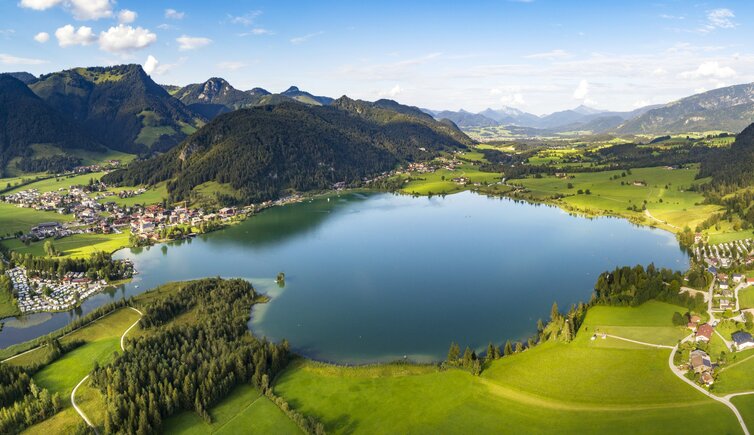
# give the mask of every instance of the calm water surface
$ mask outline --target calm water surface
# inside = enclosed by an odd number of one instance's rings
[[[250,326],[254,332],[274,340],[287,338],[295,350],[309,357],[344,363],[360,363],[404,358],[422,361],[443,359],[451,340],[480,349],[488,343],[528,337],[534,332],[537,318],[546,318],[553,300],[563,307],[582,300],[588,300],[598,273],[619,265],[649,264],[684,270],[689,258],[681,251],[672,233],[635,226],[624,220],[608,218],[590,219],[571,216],[557,208],[486,198],[469,192],[440,198],[416,198],[386,194],[352,194],[272,209],[239,225],[185,242],[118,252],[115,257],[133,259],[140,275],[111,294],[103,294],[87,301],[77,313],[41,314],[7,322],[0,336],[0,347],[19,342],[59,328],[77,315],[118,297],[136,294],[168,281],[213,276],[248,278],[273,300],[254,309]],[[281,270],[286,273],[286,286],[280,289],[272,280]]]

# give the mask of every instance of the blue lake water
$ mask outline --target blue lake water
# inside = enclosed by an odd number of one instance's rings
[[[142,249],[122,250],[115,257],[133,259],[139,274],[131,283],[86,301],[78,312],[31,315],[22,320],[7,319],[0,337],[0,346],[21,342],[63,326],[73,318],[115,298],[136,294],[165,282],[210,276],[245,277],[273,299],[253,310],[250,326],[254,333],[276,340],[287,338],[295,350],[308,357],[343,363],[360,363],[401,359],[428,361],[443,359],[452,340],[481,350],[487,343],[526,338],[535,332],[537,318],[545,319],[554,300],[562,307],[589,299],[596,279],[600,272],[622,265],[649,264],[677,269],[688,268],[688,259],[672,234],[612,218],[589,219],[570,215],[557,208],[486,197],[467,192],[445,197],[419,198],[389,194],[349,194],[271,209],[238,225],[188,241]],[[287,275],[282,289],[273,282],[280,271]]]

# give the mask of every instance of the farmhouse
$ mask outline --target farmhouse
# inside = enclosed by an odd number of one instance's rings
[[[696,342],[702,341],[709,342],[711,338],[714,331],[713,327],[709,323],[704,323],[698,327],[694,337]]]
[[[739,350],[748,349],[746,348],[754,347],[754,339],[750,333],[741,331],[739,331],[732,334],[732,338],[736,345],[736,348]]]
[[[695,350],[690,353],[690,368],[696,373],[701,373],[708,372],[712,370],[712,365],[711,360],[708,354],[701,350]]]
[[[688,328],[694,330],[698,327],[700,320],[701,322],[701,317],[697,315],[691,315],[691,316],[687,325]]]

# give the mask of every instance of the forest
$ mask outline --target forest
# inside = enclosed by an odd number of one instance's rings
[[[287,190],[306,191],[331,188],[337,182],[351,183],[392,169],[400,162],[434,158],[438,152],[464,148],[459,136],[443,124],[433,120],[369,106],[365,112],[352,112],[334,107],[314,107],[296,103],[283,103],[278,105],[243,109],[220,116],[171,151],[155,158],[133,163],[129,168],[106,175],[103,179],[104,183],[125,185],[154,184],[167,179],[170,201],[190,199],[192,188],[210,181],[228,184],[240,193],[236,199],[240,204],[280,198]],[[358,108],[360,102],[352,102]]]
[[[241,279],[226,280],[211,278],[192,282],[174,294],[146,305],[140,324],[145,333],[127,342],[128,351],[120,355],[110,364],[95,368],[92,374],[93,385],[101,391],[107,403],[105,429],[107,433],[157,433],[164,419],[182,410],[192,410],[207,421],[212,421],[208,409],[222,399],[236,386],[243,383],[250,383],[264,391],[271,383],[271,379],[285,367],[290,356],[287,342],[275,344],[254,336],[247,329],[251,308],[258,296],[251,284]],[[193,322],[170,322],[182,316],[192,316]]]

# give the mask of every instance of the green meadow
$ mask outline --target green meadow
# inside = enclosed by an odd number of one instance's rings
[[[743,309],[754,308],[754,287],[747,287],[747,288],[740,290],[738,294],[740,307]]]
[[[279,377],[274,390],[302,412],[318,417],[331,433],[468,433],[471,427],[480,432],[496,432],[525,427],[529,433],[677,433],[679,427],[693,427],[697,430],[718,433],[740,433],[740,429],[732,413],[676,378],[666,366],[670,350],[650,348],[610,338],[590,340],[591,332],[584,329],[572,343],[548,342],[526,351],[491,362],[478,378],[458,369],[441,370],[433,366],[388,365],[372,367],[340,367],[300,359]],[[672,313],[683,309],[667,304],[652,302],[637,308],[600,307],[587,315],[587,328],[669,328],[658,337],[661,342],[682,334],[681,330],[672,326]],[[617,330],[631,334],[631,329]]]
[[[280,435],[301,433],[300,429],[273,403],[265,396],[261,395],[259,391],[248,385],[238,386],[227,398],[209,411],[213,421],[208,424],[194,412],[185,411],[168,419],[163,422],[162,432],[166,434],[184,434],[188,435],[215,434],[280,434]]]
[[[688,190],[691,185],[706,182],[702,179],[695,180],[698,169],[694,167],[673,170],[660,167],[634,169],[624,177],[620,176],[626,171],[608,171],[589,173],[571,173],[567,179],[551,176],[513,180],[511,184],[519,185],[526,188],[533,199],[546,200],[562,195],[556,202],[570,209],[590,214],[600,214],[607,213],[629,218],[676,232],[687,226],[693,229],[707,218],[710,214],[720,210],[719,206],[701,204],[705,200],[701,194]],[[651,217],[640,211],[627,210],[632,206],[641,210],[644,203]],[[584,193],[588,189],[590,194]]]
[[[99,180],[106,172],[95,172],[93,173],[70,176],[55,177],[28,184],[12,190],[7,193],[15,193],[23,190],[36,189],[41,193],[55,191],[62,189],[67,189],[71,186],[76,185],[87,185],[90,180]]]
[[[122,308],[60,339],[62,344],[74,340],[84,340],[85,344],[70,351],[34,374],[34,381],[40,386],[60,395],[66,405],[62,411],[51,418],[29,428],[26,432],[43,434],[58,433],[71,433],[82,422],[81,418],[70,405],[70,395],[73,389],[92,369],[95,363],[102,365],[111,360],[116,352],[120,352],[120,338],[124,331],[139,318],[139,314],[129,308]],[[104,419],[104,405],[98,392],[82,384],[77,392],[76,399],[91,419],[101,427],[104,420],[94,419],[101,415]],[[42,347],[11,360],[5,363],[21,366],[37,363],[45,358],[47,350]]]
[[[401,192],[409,194],[424,195],[451,194],[470,189],[469,187],[452,181],[453,178],[466,177],[472,183],[496,183],[501,180],[501,176],[497,173],[483,172],[473,165],[464,164],[454,171],[444,169],[440,169],[432,173],[420,173],[412,174],[413,180],[407,183],[401,188]]]
[[[72,215],[62,215],[56,212],[44,211],[39,211],[34,209],[17,207],[16,205],[0,202],[0,236],[6,236],[11,235],[18,231],[28,232],[31,227],[43,222],[57,221],[58,222],[68,222],[72,220]]]
[[[111,253],[125,247],[129,246],[129,232],[125,231],[121,233],[101,234],[77,234],[52,241],[55,248],[60,252],[60,256],[75,258],[85,258],[98,251]],[[26,245],[17,239],[12,239],[1,242],[8,249],[21,253],[29,253],[36,256],[45,256],[44,247],[45,241],[34,242]]]

